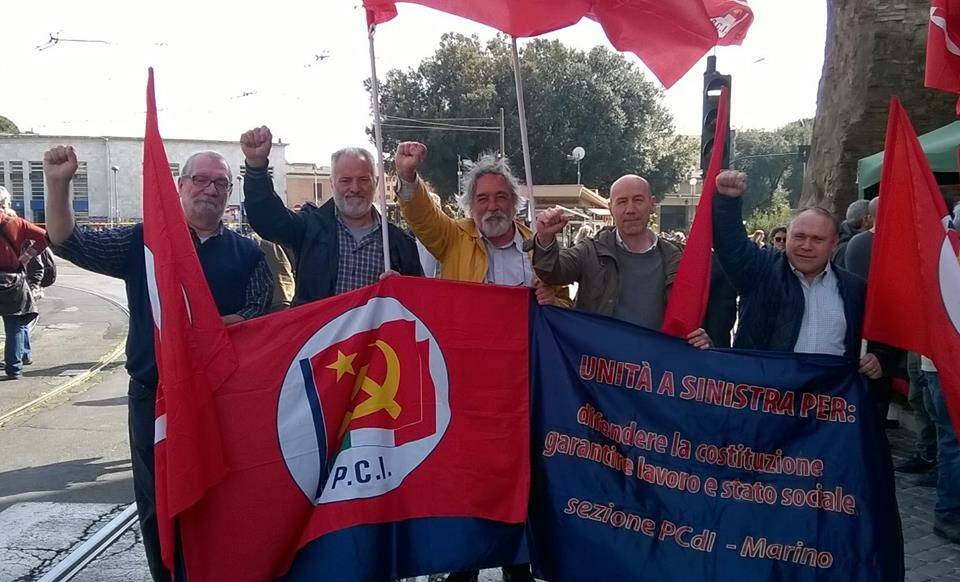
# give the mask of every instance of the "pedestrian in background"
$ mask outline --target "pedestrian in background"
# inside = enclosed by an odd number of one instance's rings
[[[43,268],[26,268],[47,246],[46,233],[43,229],[18,216],[11,206],[10,192],[0,186],[0,314],[3,318],[5,334],[4,359],[5,380],[18,380],[21,376],[24,363],[30,363],[29,325],[38,315],[36,296],[31,288],[39,288]]]

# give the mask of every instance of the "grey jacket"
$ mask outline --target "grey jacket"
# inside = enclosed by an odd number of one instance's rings
[[[574,307],[585,311],[612,316],[618,306],[620,285],[616,251],[616,234],[613,227],[606,227],[593,237],[583,240],[571,248],[561,250],[557,243],[545,250],[534,244],[534,269],[544,282],[553,285],[564,285],[578,281],[579,285]],[[674,281],[682,252],[675,244],[660,238],[657,243],[658,250],[663,254],[665,274],[665,303]]]

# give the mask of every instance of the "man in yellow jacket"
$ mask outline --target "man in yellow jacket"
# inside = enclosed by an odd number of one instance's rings
[[[538,301],[541,305],[571,306],[566,287],[553,287],[543,284],[533,271],[532,252],[523,248],[532,236],[531,230],[515,219],[519,203],[519,186],[505,159],[490,155],[482,156],[463,178],[464,193],[459,202],[470,218],[455,220],[447,216],[430,198],[423,182],[417,175],[417,170],[427,156],[427,147],[417,142],[402,142],[397,148],[395,163],[399,180],[398,198],[403,215],[416,237],[439,262],[443,279],[535,288]]]

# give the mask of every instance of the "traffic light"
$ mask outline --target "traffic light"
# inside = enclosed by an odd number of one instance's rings
[[[703,103],[703,119],[701,139],[700,158],[703,175],[706,175],[714,145],[714,141],[721,94],[721,90],[726,86],[729,98],[731,87],[731,76],[721,74],[716,71],[716,56],[709,56],[707,62],[707,68],[704,74]],[[727,131],[721,168],[728,168],[731,155],[731,133],[728,126]]]

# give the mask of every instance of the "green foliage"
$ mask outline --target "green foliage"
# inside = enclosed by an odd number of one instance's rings
[[[10,120],[4,116],[0,115],[0,133],[5,133],[16,134],[20,133],[18,127]]]
[[[747,219],[746,229],[748,233],[752,233],[756,230],[763,230],[768,236],[775,227],[787,225],[792,217],[790,201],[785,190],[778,190],[773,194],[769,203],[763,208],[758,208],[754,209]]]
[[[773,131],[757,130],[738,130],[735,139],[735,158],[731,165],[748,173],[748,190],[744,197],[744,212],[750,213],[759,208],[764,208],[771,204],[775,192],[782,189],[786,194],[789,203],[795,206],[801,194],[803,165],[799,157],[797,146],[809,144],[812,133],[812,118],[793,122]]]
[[[672,118],[662,103],[662,90],[644,78],[642,73],[619,54],[600,46],[586,52],[566,47],[561,42],[538,39],[526,44],[521,57],[534,184],[575,183],[577,166],[566,158],[575,146],[583,146],[587,152],[581,166],[583,184],[604,189],[624,173],[638,173],[649,180],[655,192],[667,192],[688,176],[688,143],[674,133]],[[504,108],[506,153],[518,177],[523,178],[523,161],[514,81],[508,40],[501,36],[484,44],[475,36],[445,34],[436,52],[413,69],[388,71],[380,91],[383,115],[412,119],[490,118],[490,121],[452,123],[491,126],[499,125],[500,108]],[[457,191],[457,155],[475,160],[481,153],[499,150],[499,134],[386,128],[384,138],[384,150],[390,153],[401,140],[415,140],[425,142],[430,152],[421,172],[446,199]]]

